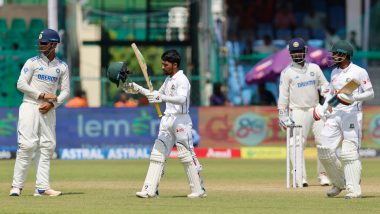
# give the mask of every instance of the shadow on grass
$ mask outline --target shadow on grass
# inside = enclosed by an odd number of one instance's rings
[[[185,195],[179,195],[175,196],[172,196],[172,198],[187,198],[187,196]]]
[[[364,195],[366,196],[362,196],[359,198],[346,199],[345,196],[329,197],[326,198],[330,199],[339,199],[354,200],[368,199],[375,198],[380,198],[380,196],[374,195]]]
[[[68,195],[73,195],[86,194],[83,192],[63,192],[62,194],[63,196]]]

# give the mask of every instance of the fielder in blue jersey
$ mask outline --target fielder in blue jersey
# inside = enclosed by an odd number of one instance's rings
[[[58,196],[62,194],[60,191],[56,191],[51,188],[49,180],[50,174],[50,160],[54,152],[56,145],[56,134],[55,130],[56,124],[56,109],[69,97],[70,91],[69,69],[66,63],[56,57],[55,49],[60,41],[60,38],[57,32],[51,29],[44,29],[39,36],[39,47],[40,55],[34,57],[27,60],[22,69],[17,84],[17,89],[24,94],[23,101],[19,108],[18,135],[18,147],[10,196],[20,196],[22,191],[33,155],[35,154],[37,172],[34,196]],[[57,89],[61,90],[57,97]]]

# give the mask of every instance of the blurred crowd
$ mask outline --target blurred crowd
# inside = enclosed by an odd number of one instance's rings
[[[224,82],[213,83],[213,94],[209,96],[209,105],[276,105],[276,101],[278,96],[278,83],[274,82],[263,84],[257,84],[247,85],[242,79],[258,61],[257,58],[249,56],[265,56],[265,54],[271,54],[286,48],[287,43],[291,38],[300,37],[307,41],[308,47],[314,47],[330,49],[331,45],[341,39],[347,39],[354,45],[356,49],[360,49],[358,42],[357,33],[354,31],[350,32],[346,38],[345,26],[346,22],[345,0],[321,0],[315,1],[293,0],[225,0],[226,8],[226,18],[222,25],[219,23],[221,19],[216,19],[214,23],[222,35],[223,41],[222,46],[226,47],[228,60],[228,72],[227,78]],[[247,56],[243,58],[255,59],[243,63],[238,56]]]
[[[336,29],[344,28],[345,22],[345,1],[339,0],[321,0],[315,1],[293,0],[226,0],[227,7],[226,38],[231,41],[239,41],[246,44],[242,54],[263,53],[272,52],[276,51],[276,45],[280,46],[293,37],[301,37],[305,40],[322,40],[325,46],[329,46],[339,36],[344,36],[342,32],[336,32]],[[357,44],[356,39],[356,32],[352,32],[350,38],[353,44]]]

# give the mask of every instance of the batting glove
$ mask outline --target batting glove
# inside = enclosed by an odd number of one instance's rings
[[[356,101],[352,94],[351,95],[343,94],[345,93],[341,93],[337,95],[337,100],[338,98],[339,102],[345,105],[350,105],[354,102]]]
[[[141,86],[134,82],[128,82],[126,81],[123,85],[122,90],[123,88],[123,91],[129,94],[134,94],[139,93],[145,95],[150,92],[149,91],[149,90],[144,88],[144,87]]]
[[[328,112],[328,108],[326,108],[323,106],[319,104],[314,108],[313,113],[313,117],[315,121],[318,121],[322,119],[322,120],[326,120],[327,117],[331,114],[329,110]]]
[[[151,103],[160,103],[164,100],[162,100],[162,95],[157,91],[154,91],[147,93],[146,96],[150,104]]]

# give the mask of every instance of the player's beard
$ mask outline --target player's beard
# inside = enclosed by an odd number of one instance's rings
[[[173,75],[174,71],[173,66],[172,64],[171,68],[167,69],[168,70],[163,69],[163,72],[164,70],[165,75],[169,76]]]
[[[330,55],[328,59],[329,63],[329,67],[335,67],[339,68],[342,64],[344,60],[345,60],[347,56],[343,55],[335,54],[331,54],[333,55]]]
[[[300,52],[296,53],[292,53],[290,54],[293,62],[297,63],[298,64],[303,65],[304,61],[305,63],[306,52]]]

